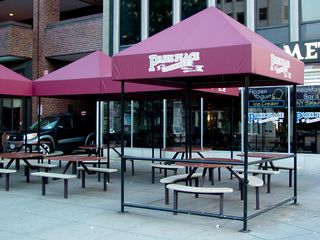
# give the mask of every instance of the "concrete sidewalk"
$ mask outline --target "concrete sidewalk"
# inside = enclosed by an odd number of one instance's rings
[[[320,174],[306,175],[299,175],[298,206],[288,204],[253,219],[249,221],[250,233],[241,233],[242,222],[183,214],[173,215],[172,213],[131,208],[126,208],[126,214],[119,213],[120,207],[120,173],[111,176],[111,181],[108,185],[108,192],[103,192],[102,182],[98,182],[96,175],[87,176],[86,188],[82,190],[80,179],[71,180],[69,186],[69,199],[63,199],[63,182],[59,180],[50,180],[47,189],[47,196],[41,196],[41,178],[31,177],[31,183],[26,183],[21,169],[17,174],[11,176],[10,192],[4,192],[4,178],[0,179],[1,184],[0,195],[1,202],[0,209],[0,240],[38,240],[42,239],[63,240],[102,240],[106,239],[119,240],[139,239],[148,240],[181,240],[229,239],[320,239],[320,210],[318,203],[320,192],[320,187],[318,183]],[[156,179],[156,184],[151,184],[151,168],[147,162],[136,161],[135,166],[135,176],[131,176],[130,167],[126,175],[126,201],[134,203],[142,203],[157,206],[164,206],[164,186],[158,182],[162,175],[157,172]],[[271,194],[266,194],[266,187],[261,188],[261,207],[271,204],[274,200],[283,199],[293,192],[288,186],[288,176],[286,171],[277,176],[273,177]],[[214,196],[200,196],[199,200],[188,194],[181,194],[179,201],[179,208],[214,212],[218,212],[219,200]],[[225,214],[241,214],[241,203],[236,180],[230,180],[228,172],[223,170],[222,182],[216,182],[215,186],[230,186],[234,188],[234,193],[225,195]],[[250,188],[249,203],[249,213],[254,212],[254,191]],[[120,162],[112,162],[112,168],[119,168]],[[56,173],[62,169],[56,169]]]

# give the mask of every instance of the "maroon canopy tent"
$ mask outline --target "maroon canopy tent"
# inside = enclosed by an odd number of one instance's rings
[[[34,96],[45,97],[80,97],[91,95],[98,101],[100,101],[105,98],[109,100],[111,95],[115,96],[120,100],[121,88],[121,83],[116,81],[112,81],[111,72],[111,58],[107,55],[100,51],[97,51],[63,67],[40,78],[34,81],[33,86]],[[132,94],[136,93],[157,92],[159,96],[164,97],[170,92],[182,91],[179,88],[153,85],[131,83],[126,85],[125,91]],[[228,89],[222,88],[220,89],[214,89],[200,90],[209,93],[230,96],[238,96],[238,89],[234,88]],[[39,97],[39,107],[41,100]],[[174,93],[171,94],[175,96]]]
[[[34,96],[58,96],[81,95],[93,95],[106,94],[121,93],[121,84],[112,80],[111,73],[111,58],[99,50],[84,57],[38,79],[34,81],[33,86],[34,92]],[[138,84],[131,84],[127,86],[126,91],[130,92],[153,91],[158,91],[171,90],[176,88],[142,85]]]
[[[0,64],[0,95],[22,96],[32,96],[32,81],[13,71],[7,68]]]
[[[288,85],[294,85],[292,96],[296,95],[296,85],[304,83],[304,67],[303,63],[292,57],[279,48],[216,8],[210,7],[155,35],[113,56],[112,71],[113,78],[122,82],[124,90],[125,83],[143,83],[148,84],[179,87],[186,89],[186,141],[186,156],[191,157],[191,106],[190,101],[191,89],[215,87],[221,88],[230,87],[245,87],[243,100],[244,112],[243,119],[244,125],[244,147],[243,212],[243,216],[230,216],[183,210],[178,212],[238,220],[243,222],[243,231],[247,231],[247,224],[248,220],[276,207],[292,201],[297,204],[297,168],[296,145],[296,104],[293,100],[293,138],[294,176],[294,185],[293,196],[250,215],[248,213],[248,193],[247,189],[248,179],[248,160],[248,100],[249,86]],[[124,211],[124,207],[134,207],[167,211],[171,210],[157,207],[128,203],[124,201],[124,177],[122,173],[122,182],[121,211]],[[133,158],[129,156],[122,156],[124,160]],[[154,161],[156,159],[148,159],[144,158],[140,160]],[[227,164],[225,161],[220,164]]]
[[[112,80],[111,71],[111,58],[99,50],[80,59],[42,77],[34,81],[33,86],[34,96],[59,96],[82,95],[121,94],[121,83]],[[127,84],[125,90],[128,93],[161,91],[178,90],[178,88],[139,84]],[[226,95],[238,96],[238,90],[235,88],[224,89],[212,88],[213,89],[202,90],[202,91]]]
[[[191,84],[195,87],[224,86],[239,86],[244,84],[244,76],[250,76],[250,85],[303,84],[304,75],[303,68],[303,63],[292,57],[279,48],[214,7],[211,7],[119,53],[113,57],[112,70],[113,78],[117,80],[125,80],[129,82],[144,82],[150,84],[159,83],[172,86],[176,85]]]

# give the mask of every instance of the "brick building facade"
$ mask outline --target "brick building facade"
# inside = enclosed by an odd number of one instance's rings
[[[13,3],[0,2],[1,13],[0,14],[0,63],[20,73],[33,80],[42,76],[45,72],[49,73],[66,65],[88,54],[97,50],[102,50],[102,29],[103,21],[101,1],[94,1],[88,4],[84,1],[72,0],[25,0],[23,3],[18,0],[13,0]],[[46,116],[49,115],[70,112],[80,113],[81,111],[85,111],[89,114],[95,115],[95,99],[77,99],[41,98],[42,115]],[[12,110],[8,109],[8,104],[4,100],[0,100],[0,125],[2,125],[2,118],[15,117],[11,114],[14,110],[14,98],[10,99]],[[29,124],[37,119],[38,103],[38,99],[34,97],[32,100],[32,113],[30,116]],[[10,4],[16,4],[17,8],[10,17],[6,11],[11,11]],[[18,130],[14,127],[4,129],[1,127],[0,132]],[[9,116],[6,112],[10,112]],[[20,115],[19,118],[24,119]]]

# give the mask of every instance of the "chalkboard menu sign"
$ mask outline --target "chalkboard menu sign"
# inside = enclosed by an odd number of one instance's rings
[[[286,107],[287,93],[287,88],[285,87],[271,87],[269,88],[250,88],[249,91],[249,96],[248,107],[253,108],[282,108]]]
[[[303,107],[305,108],[320,107],[320,86],[298,86],[297,89],[297,107]]]

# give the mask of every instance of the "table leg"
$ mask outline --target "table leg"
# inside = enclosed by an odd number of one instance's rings
[[[208,168],[204,168],[203,170],[202,177],[200,183],[200,187],[203,187],[206,173],[207,169]]]
[[[10,159],[10,161],[6,164],[5,168],[8,169],[15,160],[16,159]]]
[[[63,174],[65,174],[69,168],[71,166],[72,162],[68,162],[65,167],[64,172],[63,170]]]

